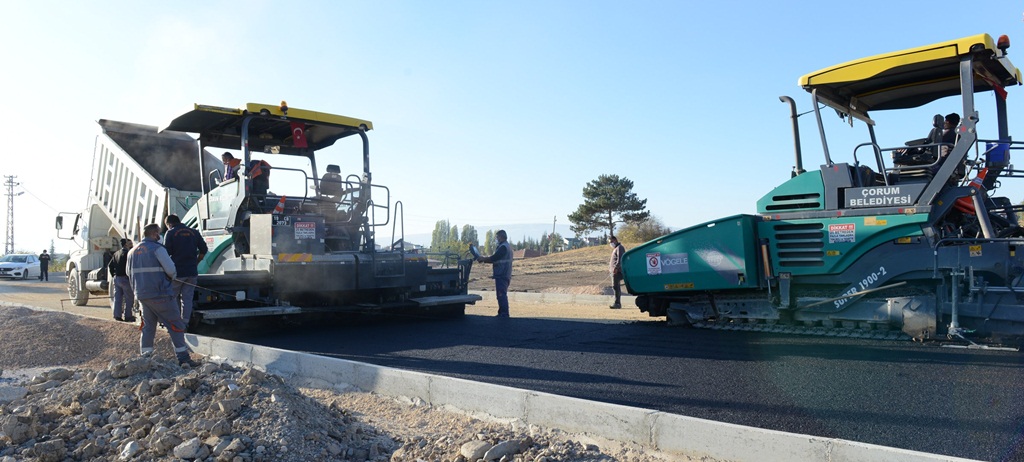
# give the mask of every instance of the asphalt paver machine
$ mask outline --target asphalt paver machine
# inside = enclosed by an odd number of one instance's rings
[[[202,194],[181,221],[199,230],[211,251],[200,264],[193,323],[212,323],[229,318],[330,312],[401,312],[457,315],[481,297],[466,293],[471,260],[462,260],[450,268],[430,264],[426,255],[407,251],[404,239],[402,202],[391,203],[389,188],[372,182],[368,133],[373,127],[371,121],[288,107],[283,101],[280,105],[250,104],[240,109],[200,105],[173,120],[162,132],[183,132],[198,136],[199,152],[237,155],[235,175],[224,175],[228,168],[209,164],[209,155],[199,155]],[[343,174],[341,165],[355,165],[358,170]]]
[[[671,322],[709,328],[876,338],[953,339],[963,345],[1015,343],[1024,335],[1024,235],[1019,218],[1021,199],[1001,195],[1024,171],[1014,170],[1009,159],[1022,145],[1011,140],[1007,115],[1008,92],[1021,83],[1021,72],[1008,59],[1009,38],[980,35],[859,59],[801,76],[800,84],[809,94],[820,135],[824,161],[818,170],[804,170],[795,103],[788,96],[781,99],[790,104],[796,140],[796,164],[789,179],[757,201],[757,213],[732,216],[680,230],[641,245],[625,253],[623,267],[628,291],[637,295],[637,307],[653,316],[667,316]],[[888,118],[943,98],[957,98],[962,117],[953,142],[945,142],[933,131],[928,138],[896,146],[880,145],[872,115],[886,110]],[[834,111],[852,126],[865,125],[863,141],[850,152],[830,151],[822,115]],[[979,136],[979,127],[994,135],[985,140]]]

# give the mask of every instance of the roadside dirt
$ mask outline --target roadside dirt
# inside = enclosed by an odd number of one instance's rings
[[[513,262],[513,276],[510,291],[608,295],[612,293],[608,265],[611,249],[607,246],[595,246],[526,259],[518,259]],[[491,273],[491,265],[474,263],[471,273],[469,285],[470,290],[494,290],[493,280],[489,277]],[[636,246],[636,244],[623,244],[628,249]]]

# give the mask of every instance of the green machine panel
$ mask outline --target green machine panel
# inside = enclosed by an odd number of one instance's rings
[[[625,282],[631,292],[640,293],[699,291],[758,287],[758,240],[756,232],[756,224],[761,218],[750,215],[736,215],[681,230],[648,242],[626,252],[623,258],[623,270]]]
[[[819,275],[840,273],[866,253],[886,242],[905,243],[909,244],[923,236],[922,225],[927,222],[927,214],[903,215],[845,216],[823,218],[768,220],[758,223],[758,235],[768,240],[773,273],[788,272],[794,275]]]
[[[812,210],[823,210],[825,206],[825,193],[821,171],[809,171],[790,179],[761,198],[757,203],[758,213],[767,214]]]

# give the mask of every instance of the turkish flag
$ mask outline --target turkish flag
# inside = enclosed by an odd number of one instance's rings
[[[308,144],[305,132],[306,128],[305,124],[301,122],[291,122],[291,129],[293,141],[293,146],[299,148],[307,148]]]

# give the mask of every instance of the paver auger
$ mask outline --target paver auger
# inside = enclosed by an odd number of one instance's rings
[[[1003,182],[1024,176],[1010,164],[1010,154],[1023,146],[1010,138],[1006,102],[1008,89],[1021,83],[1021,73],[1008,59],[1009,38],[981,35],[855,60],[801,76],[800,85],[810,93],[825,159],[819,170],[804,171],[795,104],[790,97],[780,98],[790,105],[796,141],[796,164],[789,179],[757,201],[757,214],[737,215],[694,226],[654,239],[624,254],[624,282],[641,310],[676,323],[701,327],[880,338],[953,338],[964,344],[1017,342],[1024,336],[1024,230],[1017,218],[1023,207],[998,194]],[[941,142],[941,115],[930,137],[894,147],[880,146],[871,112],[907,110],[956,96],[963,115],[954,144]],[[829,149],[821,109],[830,107],[851,125],[867,125],[866,138],[841,160]],[[990,95],[993,105],[984,109],[993,139],[979,138],[983,110],[975,106],[975,96]]]

